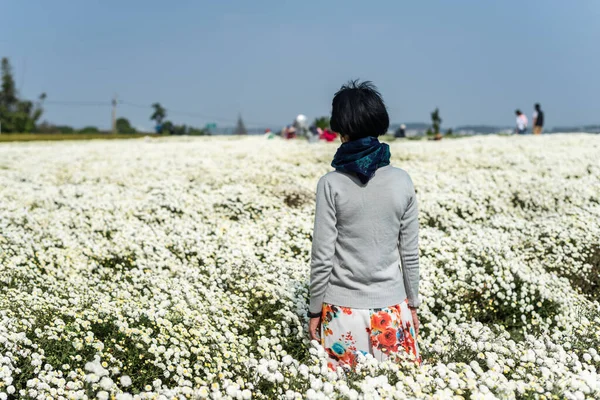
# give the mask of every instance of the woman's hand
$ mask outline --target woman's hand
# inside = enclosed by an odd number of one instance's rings
[[[417,313],[417,308],[415,308],[409,307],[410,310],[412,315],[413,325],[415,332],[415,334],[418,338],[420,324]]]
[[[321,317],[314,317],[316,318],[311,318],[309,321],[309,335],[311,339],[320,342],[320,333]]]

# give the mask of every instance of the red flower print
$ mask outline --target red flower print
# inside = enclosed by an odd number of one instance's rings
[[[371,323],[372,329],[382,332],[388,327],[391,321],[391,317],[387,312],[383,311],[379,311],[371,316]]]
[[[382,333],[377,336],[378,344],[379,349],[386,353],[393,353],[398,351],[397,338],[396,339],[397,334],[396,329],[388,327]]]
[[[370,337],[371,343],[373,348],[379,348],[381,347],[378,340],[378,336],[372,335]]]
[[[354,309],[347,307],[328,305],[324,305],[324,317],[322,329],[322,342],[329,359],[328,368],[332,369],[340,367],[345,370],[356,368],[358,354],[371,354],[377,359],[395,362],[404,362],[409,354],[419,356],[416,338],[411,335],[412,327],[412,318],[405,305],[401,304],[402,308],[398,305],[383,308],[369,309]]]
[[[355,353],[348,351],[341,357],[339,359],[340,364],[350,368],[354,368],[356,363],[356,357]]]

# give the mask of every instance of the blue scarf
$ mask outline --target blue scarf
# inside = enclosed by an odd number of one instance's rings
[[[356,174],[362,183],[365,184],[373,177],[377,169],[390,164],[390,153],[389,146],[384,143],[380,143],[377,138],[371,136],[343,143],[338,149],[331,164],[336,170]]]

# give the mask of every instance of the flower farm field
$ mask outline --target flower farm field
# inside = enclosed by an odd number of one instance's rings
[[[307,293],[315,189],[318,178],[327,171],[337,145],[259,139],[179,138],[144,140],[0,144],[0,398],[205,398],[473,398],[599,398],[600,390],[600,135],[480,137],[438,142],[391,141],[392,164],[410,172],[420,199],[421,294],[422,298],[420,346],[425,362],[421,369],[409,362],[399,365],[363,358],[355,373],[328,372],[324,351],[308,342],[306,330]]]

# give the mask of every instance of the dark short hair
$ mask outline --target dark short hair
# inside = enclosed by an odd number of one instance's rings
[[[539,103],[535,103],[534,107],[536,110],[540,110],[541,107]]]
[[[370,136],[377,137],[386,133],[389,127],[389,116],[381,96],[376,87],[369,81],[360,82],[357,80],[353,80],[342,86],[335,95],[332,102],[332,112],[330,121],[330,125],[332,130],[343,135],[347,135],[351,141]]]
[[[518,109],[514,112],[518,115],[521,115],[523,113]]]

